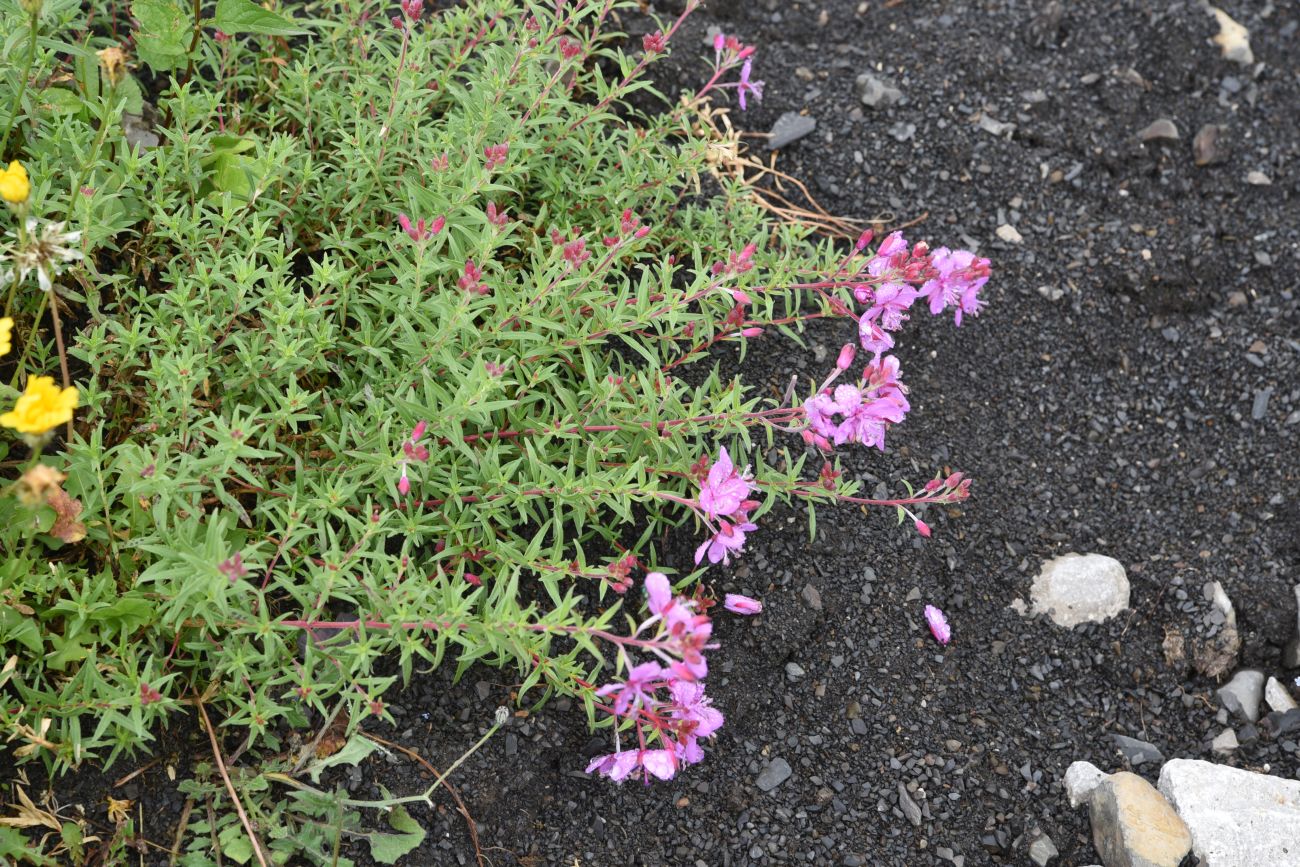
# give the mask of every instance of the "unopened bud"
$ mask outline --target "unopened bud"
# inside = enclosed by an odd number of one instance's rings
[[[917,530],[922,537],[929,538],[931,535],[931,529],[926,523],[918,518],[919,519],[914,519],[914,523]]]
[[[844,371],[848,369],[853,363],[856,353],[856,346],[852,344],[846,344],[842,346],[837,359],[836,365],[839,370]]]
[[[869,245],[874,236],[873,230],[867,229],[861,233],[855,245],[856,251],[861,252]]]
[[[744,329],[740,332],[742,336],[749,338],[759,336],[763,333],[763,329],[759,327],[750,327]]]

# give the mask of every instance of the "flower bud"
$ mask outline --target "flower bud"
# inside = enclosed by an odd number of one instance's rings
[[[763,329],[759,327],[750,327],[742,330],[741,335],[748,338],[760,336],[763,332]]]
[[[853,363],[856,353],[856,347],[852,344],[844,344],[839,352],[836,364],[837,368],[841,371],[847,370]]]
[[[397,489],[402,496],[407,496],[410,492],[411,486],[405,465],[403,466],[400,478],[397,484]]]
[[[863,251],[870,243],[874,236],[873,230],[867,229],[861,233],[855,245],[855,250],[859,252]]]
[[[931,535],[931,528],[924,522],[918,518],[913,520],[916,529],[922,537],[929,538]]]

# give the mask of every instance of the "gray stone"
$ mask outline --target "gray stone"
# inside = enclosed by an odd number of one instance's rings
[[[1216,165],[1227,161],[1230,154],[1230,149],[1227,139],[1227,129],[1221,125],[1208,124],[1202,126],[1194,138],[1192,144],[1194,159],[1197,166],[1205,166]]]
[[[1034,613],[1048,613],[1055,624],[1071,627],[1084,623],[1105,621],[1129,606],[1130,586],[1124,568],[1117,560],[1103,555],[1068,553],[1045,563],[1033,583],[1030,594]]]
[[[1282,656],[1282,663],[1284,667],[1291,668],[1300,668],[1300,637],[1296,637],[1291,639],[1284,648]]]
[[[792,661],[785,664],[785,669],[786,675],[791,681],[795,681],[804,677],[806,673],[804,668],[797,662]]]
[[[856,78],[856,87],[862,103],[873,109],[877,110],[897,104],[903,97],[902,91],[871,73],[864,73]]]
[[[1138,135],[1142,142],[1167,142],[1177,141],[1180,137],[1179,130],[1172,120],[1165,118],[1161,118],[1146,126]]]
[[[1297,867],[1300,863],[1300,781],[1288,780],[1197,760],[1174,759],[1165,764],[1160,774],[1159,788],[1191,831],[1193,853],[1201,859],[1205,867],[1240,867],[1246,865],[1277,867]]]
[[[777,120],[771,129],[767,146],[769,150],[775,150],[786,146],[806,136],[814,131],[816,127],[816,118],[794,112],[785,112]]]
[[[910,796],[904,784],[900,782],[897,787],[899,799],[900,808],[909,822],[915,827],[919,827],[922,822],[922,812],[920,808]]]
[[[1220,755],[1227,755],[1235,751],[1239,747],[1239,743],[1236,733],[1233,729],[1228,728],[1215,737],[1211,744],[1211,748],[1214,753]]]
[[[1198,672],[1207,677],[1218,678],[1234,668],[1240,651],[1241,641],[1234,607],[1219,581],[1211,581],[1202,586],[1203,598],[1211,604],[1209,617],[1217,626],[1217,631],[1212,631],[1207,637],[1198,637],[1193,640],[1193,663]]]
[[[1257,670],[1245,669],[1236,673],[1228,683],[1216,692],[1224,707],[1231,712],[1253,723],[1258,721],[1260,702],[1263,696],[1265,677],[1263,673]]]
[[[772,759],[757,777],[756,784],[761,791],[770,792],[789,778],[792,773],[792,768],[785,759],[779,757]]]
[[[1295,709],[1298,705],[1287,687],[1273,677],[1269,677],[1264,688],[1264,699],[1268,706],[1274,711],[1282,713]]]
[[[1177,867],[1191,848],[1192,841],[1188,828],[1161,794],[1144,779],[1132,773],[1119,772],[1104,780],[1094,792],[1090,806],[1093,843],[1103,863],[1109,867]]]
[[[822,601],[819,590],[812,584],[806,584],[801,592],[801,597],[805,603],[811,609],[817,611],[822,610]]]
[[[1074,761],[1067,770],[1064,779],[1064,785],[1071,807],[1075,808],[1088,803],[1094,790],[1107,777],[1105,773],[1087,761]]]
[[[1038,867],[1045,867],[1060,854],[1049,836],[1044,833],[1034,839],[1029,848],[1028,853],[1031,860]]]
[[[1111,736],[1115,746],[1121,755],[1128,760],[1133,767],[1138,767],[1148,762],[1160,762],[1164,760],[1163,754],[1152,743],[1122,735],[1115,734]]]

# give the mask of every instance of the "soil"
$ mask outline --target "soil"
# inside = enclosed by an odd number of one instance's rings
[[[995,263],[985,314],[962,325],[916,316],[897,351],[915,410],[890,436],[888,453],[848,449],[842,458],[867,489],[958,468],[977,480],[969,503],[927,516],[935,535],[923,540],[884,512],[819,510],[814,542],[801,507],[770,512],[736,568],[712,570],[711,587],[761,597],[767,609],[759,618],[718,616],[709,692],[728,719],[704,761],[670,783],[614,785],[582,774],[586,758],[609,747],[589,733],[580,708],[562,699],[513,720],[458,770],[452,780],[475,822],[485,858],[493,865],[1025,864],[1033,833],[1050,834],[1062,866],[1097,863],[1085,812],[1070,810],[1060,784],[1069,762],[1086,758],[1106,771],[1127,767],[1110,737],[1120,733],[1152,743],[1166,757],[1195,757],[1295,778],[1300,764],[1294,733],[1274,738],[1263,725],[1231,756],[1212,756],[1219,685],[1163,651],[1167,637],[1200,635],[1203,584],[1218,579],[1235,604],[1244,641],[1240,662],[1284,678],[1280,649],[1297,632],[1293,585],[1300,582],[1300,513],[1295,456],[1300,433],[1299,78],[1294,49],[1300,6],[1227,0],[1221,6],[1250,30],[1256,66],[1232,64],[1210,40],[1217,26],[1198,2],[1099,0],[1093,3],[828,0],[822,3],[715,1],[691,19],[658,77],[670,97],[702,80],[710,25],[758,46],[754,75],[767,81],[764,101],[732,121],[763,133],[787,110],[813,114],[817,131],[780,152],[777,166],[806,182],[830,212],[901,223],[925,216],[908,237],[976,248]],[[473,743],[512,696],[508,674],[475,668],[457,685],[443,669],[388,697],[398,726],[372,729],[444,768]],[[1069,551],[1104,553],[1124,563],[1133,586],[1131,610],[1106,623],[1067,630],[1010,610],[1045,560]],[[62,801],[83,803],[101,819],[105,793],[139,799],[150,838],[169,842],[182,799],[158,765],[123,787],[107,787],[133,765],[60,783]],[[763,389],[820,373],[849,335],[840,326],[810,332],[808,353],[756,342],[740,368],[730,349],[717,359]],[[475,864],[465,821],[445,794],[436,810],[413,810],[431,834],[405,864]],[[406,756],[371,758],[349,783],[356,798],[422,791],[429,778]],[[903,101],[876,111],[860,103],[854,80],[867,71],[900,88]],[[1224,162],[1196,166],[1191,139],[1207,123],[1223,126]],[[948,611],[955,638],[945,649],[930,639],[920,613],[927,602]],[[1179,140],[1144,144],[1138,133],[1160,117],[1174,121]],[[755,786],[760,771],[779,758],[793,773],[768,793]],[[197,751],[188,731],[162,751]],[[633,15],[623,23],[636,40],[649,22]],[[1015,226],[1022,243],[998,240],[1001,225]],[[1153,780],[1159,760],[1134,769]]]

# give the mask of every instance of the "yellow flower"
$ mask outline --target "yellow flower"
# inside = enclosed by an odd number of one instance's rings
[[[7,169],[0,169],[0,197],[10,204],[20,204],[26,201],[30,193],[30,185],[26,169],[15,159],[9,165]]]
[[[28,380],[25,392],[17,401],[13,410],[0,416],[0,425],[14,429],[23,434],[42,434],[70,420],[79,399],[76,387],[60,389],[52,377],[33,377]]]
[[[11,337],[13,324],[13,319],[10,317],[0,317],[0,358],[11,351],[12,347]]]

